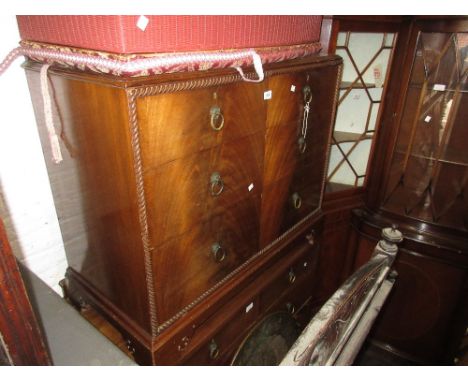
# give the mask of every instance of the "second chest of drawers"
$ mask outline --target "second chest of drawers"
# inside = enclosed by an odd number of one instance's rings
[[[50,79],[55,91],[62,127],[63,164],[47,163],[59,215],[69,263],[67,278],[71,290],[77,290],[150,354],[158,335],[181,320],[189,319],[192,309],[206,303],[214,293],[231,293],[236,287],[236,280],[260,261],[273,255],[290,234],[320,210],[327,156],[341,61],[336,56],[312,58],[267,66],[265,81],[256,84],[243,82],[238,75],[226,70],[160,76],[142,79],[126,79],[60,70],[50,70]],[[50,150],[41,118],[37,68],[29,63],[28,77],[46,156]],[[84,239],[76,246],[76,227],[79,220]],[[63,200],[79,199],[74,210]]]

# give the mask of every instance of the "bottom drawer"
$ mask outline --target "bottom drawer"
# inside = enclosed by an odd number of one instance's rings
[[[260,301],[263,312],[270,311],[282,308],[288,309],[293,314],[307,297],[313,293],[313,285],[314,272],[316,268],[318,259],[317,252],[318,244],[312,248],[308,247],[305,253],[292,265],[269,285],[260,295]],[[289,303],[293,305],[285,305]]]
[[[229,358],[233,345],[239,342],[242,337],[257,320],[259,316],[259,306],[258,299],[256,298],[236,312],[231,318],[227,320],[228,323],[220,330],[206,343],[197,350],[195,354],[188,359],[184,364],[189,365],[221,365],[229,363]]]

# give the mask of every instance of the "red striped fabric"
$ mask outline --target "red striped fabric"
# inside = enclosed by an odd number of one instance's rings
[[[148,16],[149,22],[144,32],[136,26],[139,16],[17,16],[21,39],[117,53],[148,53],[215,50],[294,45],[319,41],[322,16]]]

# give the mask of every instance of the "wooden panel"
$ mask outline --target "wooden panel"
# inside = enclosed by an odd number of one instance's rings
[[[307,83],[307,76],[304,72],[297,74],[287,74],[272,77],[267,80],[267,90],[271,92],[271,98],[267,103],[267,107],[266,124],[267,128],[276,128],[291,124],[296,124],[299,122],[303,112],[304,100],[303,91],[304,87]]]
[[[259,247],[258,239],[259,235],[259,209],[260,201],[258,196],[255,205],[240,203],[235,207],[221,212],[198,224],[188,232],[169,241],[153,251],[153,263],[158,317],[161,322],[169,319],[202,294],[208,290],[252,255],[258,251]],[[213,252],[212,247],[217,242],[222,248],[217,252],[218,260]],[[225,258],[219,261],[223,253]]]
[[[330,83],[336,84],[337,76],[337,68],[326,67],[315,71],[308,71],[300,76],[279,76],[273,83],[279,97],[275,97],[275,91],[267,109],[267,128],[265,145],[264,182],[262,202],[261,229],[260,243],[263,247],[319,207],[321,201],[325,168],[318,163],[324,163],[327,156],[335,97],[335,88],[331,87]],[[310,87],[312,95],[309,114],[304,115],[304,97],[303,90],[306,85]],[[301,154],[298,141],[301,136],[305,138],[305,151]],[[295,208],[293,198],[297,199],[298,195],[302,201],[300,208]],[[307,131],[304,135],[303,126],[305,116],[307,123]],[[291,92],[292,84],[296,85],[295,92]]]
[[[345,210],[326,214],[324,221],[324,226],[322,243],[319,255],[318,268],[317,274],[321,275],[317,282],[316,290],[314,292],[314,300],[317,306],[321,306],[341,285],[352,272],[352,263],[354,256],[355,243],[351,235],[351,227],[350,222],[351,218],[351,214],[349,210]]]
[[[38,73],[27,71],[27,75],[39,132],[48,170],[69,266],[82,274],[89,282],[146,330],[150,328],[142,243],[140,229],[130,133],[128,126],[127,99],[124,91],[90,82],[73,80],[49,73],[53,87],[58,110],[55,115],[64,160],[59,164],[52,163],[49,140],[44,118]]]
[[[268,101],[267,116],[267,127],[265,147],[265,167],[264,184],[268,185],[278,180],[288,174],[295,171],[300,161],[302,166],[314,163],[320,158],[324,159],[328,149],[328,128],[331,124],[331,113],[333,109],[334,93],[327,81],[334,82],[336,78],[336,70],[325,68],[321,70],[294,76],[276,76],[269,80],[273,83],[272,99]],[[305,86],[309,87],[312,95],[311,97],[309,114],[305,114],[304,110],[305,102],[303,93]],[[301,151],[299,141],[301,137],[305,140],[305,149]],[[294,92],[291,91],[291,86],[295,86]],[[322,77],[318,76],[319,71]]]
[[[302,116],[296,122],[270,128],[267,132],[265,138],[265,160],[264,185],[269,185],[292,173],[304,173],[306,167],[316,166],[315,161],[321,156],[315,153],[311,135],[315,132],[305,138],[305,151],[301,152],[300,147],[301,127]],[[323,174],[321,168],[315,177],[310,178],[310,182],[319,179]]]
[[[353,265],[352,272],[358,269],[367,262],[369,261],[372,256],[374,249],[378,242],[378,240],[371,239],[361,236],[358,240],[357,247],[355,250],[354,264]]]
[[[253,212],[258,210],[256,196],[261,193],[261,183],[263,156],[263,133],[257,133],[233,142],[224,144],[177,161],[173,161],[165,165],[149,171],[144,174],[150,236],[153,245],[157,246],[172,237],[182,234],[199,222],[235,204],[242,203],[248,204],[252,211],[252,218],[254,218]],[[210,178],[214,172],[219,173],[224,185],[222,192],[216,197],[211,194]],[[219,192],[219,187],[215,185],[215,192]],[[254,185],[250,192],[249,185]]]
[[[241,307],[226,323],[227,323],[223,328],[213,335],[211,339],[194,354],[188,361],[184,362],[184,365],[195,365],[199,366],[204,365],[218,365],[229,364],[230,360],[228,356],[233,344],[233,341],[238,343],[241,337],[238,335],[244,332],[255,323],[259,315],[259,304],[257,299],[253,299],[250,305]],[[215,353],[213,347],[218,350],[218,354]]]
[[[178,92],[148,97],[138,98],[137,103],[138,118],[143,165],[145,168],[157,166],[221,144],[229,142],[251,134],[255,132],[264,130],[265,122],[265,102],[263,98],[263,92],[264,84],[237,83],[230,85],[213,87],[206,89]],[[224,119],[224,125],[220,131],[213,130],[210,123],[210,110],[214,105],[219,107]],[[215,126],[220,126],[220,121],[214,120]]]
[[[466,239],[455,241],[455,236],[444,235],[439,231],[422,231],[419,226],[414,226],[411,220],[401,217],[382,214],[371,214],[363,210],[355,210],[352,223],[357,229],[359,240],[356,256],[356,266],[368,257],[368,248],[379,239],[379,230],[395,222],[403,233],[405,238],[400,247],[394,267],[398,274],[394,289],[381,312],[372,332],[371,337],[375,344],[412,362],[429,365],[451,363],[450,353],[453,357],[454,346],[466,325],[466,316],[462,318],[457,316],[466,302],[466,287],[468,280],[468,246]]]
[[[260,246],[264,247],[280,235],[285,232],[312,212],[317,210],[319,206],[320,192],[318,192],[316,184],[306,185],[299,184],[295,179],[291,179],[294,174],[285,177],[278,182],[265,188],[262,197],[262,205],[260,242]]]
[[[414,358],[422,360],[426,364],[439,364],[446,357],[445,350],[450,339],[452,316],[460,297],[460,292],[468,274],[466,269],[460,269],[417,254],[408,253],[404,250],[400,250],[395,266],[398,276],[394,289],[382,311],[379,318],[374,327],[373,338],[390,345],[399,351],[410,355]]]
[[[286,309],[287,302],[294,304],[294,312],[304,303],[306,298],[312,295],[314,284],[313,276],[316,276],[316,269],[318,257],[318,243],[316,243],[314,249],[310,249],[304,253],[304,255],[293,264],[279,277],[264,290],[260,297],[262,308],[266,311]]]

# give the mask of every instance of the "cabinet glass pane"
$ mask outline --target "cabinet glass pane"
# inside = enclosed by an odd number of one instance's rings
[[[327,182],[334,185],[327,187],[327,192],[345,188],[360,187],[364,185],[369,157],[374,139],[374,133],[377,129],[379,111],[396,37],[394,33],[377,33],[339,32],[337,40],[336,53],[343,58],[343,73],[331,150]],[[345,187],[336,187],[337,183]]]
[[[468,118],[467,71],[466,59],[467,59],[468,33],[424,33],[419,34],[411,75],[410,86],[406,94],[402,120],[398,131],[397,144],[392,161],[384,207],[391,211],[405,214],[411,217],[456,229],[468,230],[466,187],[468,183],[468,155],[466,122]]]
[[[357,133],[361,134],[365,131],[368,115],[368,111],[371,105],[371,101],[366,93],[360,89],[352,89],[345,96],[339,106],[337,113],[335,124],[335,131]],[[341,90],[340,94],[341,96],[346,92]]]

